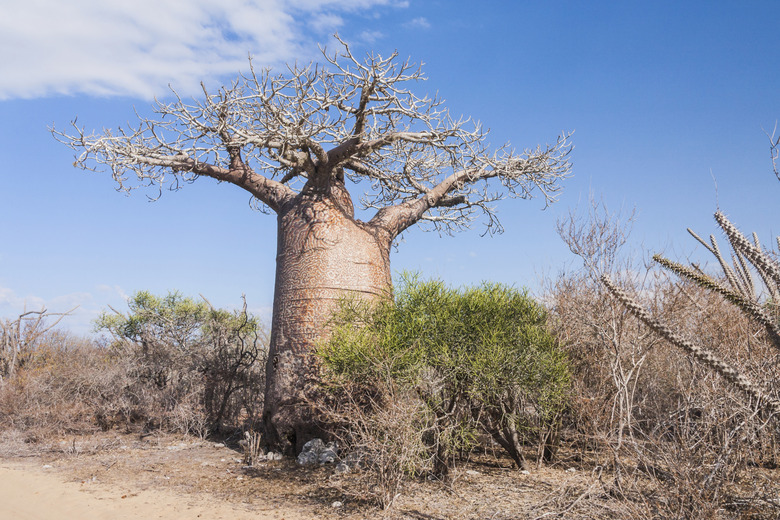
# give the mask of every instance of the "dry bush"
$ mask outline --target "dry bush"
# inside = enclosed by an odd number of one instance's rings
[[[0,386],[0,424],[5,428],[25,431],[30,440],[40,440],[54,433],[82,431],[96,428],[96,418],[111,398],[114,383],[122,371],[108,353],[93,342],[58,330],[49,330],[39,336],[35,347],[26,351],[26,361],[18,367],[13,377],[7,378]]]
[[[59,322],[73,310],[63,313],[52,313],[43,308],[38,311],[24,311],[14,319],[0,319],[0,385],[7,377],[12,377],[17,369],[24,366],[35,354],[36,348],[49,331],[53,329]]]
[[[98,341],[80,338],[52,328],[37,313],[33,319],[4,322],[2,343],[16,345],[16,351],[5,348],[3,357],[4,377],[0,379],[0,428],[23,430],[31,440],[41,439],[53,433],[88,431],[98,427],[105,430],[115,427],[152,429],[195,434],[202,437],[220,427],[239,428],[254,421],[261,409],[264,383],[265,337],[259,323],[243,309],[234,313],[210,308],[207,304],[201,304],[203,313],[194,320],[190,308],[185,309],[184,317],[189,327],[163,329],[143,328],[143,341],[136,342],[123,338],[108,345]],[[112,324],[126,326],[129,320],[114,320]],[[159,322],[170,326],[166,316],[158,315]],[[175,337],[164,332],[188,332]]]
[[[243,463],[249,466],[254,466],[259,461],[266,460],[265,453],[263,446],[262,434],[261,434],[250,429],[250,430],[244,432],[244,439],[240,443],[244,451]]]
[[[748,481],[750,474],[764,467],[774,466],[777,455],[775,448],[776,427],[762,416],[756,402],[747,401],[741,392],[715,373],[664,343],[658,347],[639,385],[652,389],[638,403],[635,412],[638,423],[637,441],[629,446],[639,468],[654,478],[660,512],[669,517],[719,517],[726,504],[737,502],[737,498],[756,491]],[[688,282],[668,286],[667,304],[675,318],[675,328],[698,341],[741,373],[755,376],[771,365],[777,366],[777,355],[762,339],[762,329],[721,299]],[[765,504],[764,513],[773,516],[778,513]]]
[[[347,381],[332,381],[327,401],[320,400],[316,403],[325,417],[334,427],[333,432],[341,447],[342,469],[349,473],[358,472],[358,478],[343,477],[340,482],[335,482],[346,495],[362,500],[367,498],[383,509],[389,509],[401,493],[405,482],[411,477],[431,473],[434,463],[428,438],[436,432],[432,415],[424,403],[412,392],[399,388],[394,382],[388,380],[372,384],[371,389],[358,387]]]
[[[160,298],[145,292],[139,292],[129,300],[129,313],[104,313],[98,321],[100,329],[109,332],[113,339],[110,348],[118,357],[128,360],[128,376],[123,393],[130,398],[129,416],[121,409],[123,417],[143,418],[147,427],[194,433],[203,436],[209,432],[250,426],[258,420],[263,405],[264,371],[268,338],[260,322],[248,313],[245,300],[242,310],[233,312],[213,308],[206,300],[196,301],[174,292]]]
[[[778,353],[768,343],[766,330],[717,295],[689,281],[678,280],[629,259],[620,250],[629,235],[627,226],[596,203],[586,220],[572,218],[559,227],[568,246],[585,261],[582,269],[562,273],[548,284],[547,297],[558,333],[570,352],[576,397],[570,411],[569,424],[583,453],[613,471],[606,490],[623,499],[645,504],[648,516],[660,518],[706,518],[737,517],[749,510],[768,517],[778,514],[769,500],[757,500],[778,492],[777,482],[755,482],[754,475],[763,467],[774,466],[777,455],[775,446],[776,426],[760,413],[760,406],[714,372],[664,340],[610,295],[598,278],[606,274],[650,312],[687,338],[695,338],[703,347],[755,381],[771,381],[777,372]]]

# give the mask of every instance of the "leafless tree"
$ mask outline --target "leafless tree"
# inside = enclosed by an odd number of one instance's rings
[[[479,122],[452,116],[438,97],[417,97],[410,86],[425,78],[420,68],[410,62],[368,53],[361,61],[339,37],[341,51],[333,55],[322,49],[326,64],[290,65],[283,74],[254,69],[214,93],[204,89],[203,98],[187,102],[175,94],[173,102],[154,102],[154,117],[139,116],[137,126],[88,134],[76,125],[67,133],[52,128],[55,137],[76,151],[75,166],[90,170],[108,169],[121,190],[152,186],[158,197],[163,189],[175,189],[202,176],[237,185],[250,193],[259,210],[277,213],[278,225],[276,281],[264,418],[268,439],[290,452],[318,432],[304,402],[303,390],[316,376],[316,367],[309,356],[312,345],[327,332],[326,323],[335,301],[347,291],[371,298],[386,294],[392,282],[388,255],[395,237],[417,222],[445,234],[468,227],[479,215],[484,215],[489,233],[503,229],[492,204],[501,198],[530,198],[539,193],[546,204],[554,201],[569,170],[570,134],[563,134],[552,144],[518,152],[508,144],[492,150],[487,141],[488,132]],[[364,188],[358,201],[374,214],[367,222],[355,219],[351,189]]]
[[[17,368],[22,364],[35,346],[38,339],[57,326],[62,319],[72,313],[75,308],[63,313],[50,313],[45,307],[38,311],[30,311],[24,310],[15,320],[0,320],[0,384],[2,384],[5,377],[12,377]],[[53,322],[47,323],[47,318],[55,318]]]
[[[611,455],[615,490],[623,490],[625,469],[621,461],[626,444],[631,442],[636,426],[635,409],[641,405],[637,390],[655,341],[651,331],[641,329],[621,307],[609,297],[599,278],[608,275],[615,277],[622,285],[634,288],[648,288],[653,282],[637,259],[626,249],[636,213],[611,212],[604,203],[591,196],[586,213],[571,212],[557,223],[558,233],[570,250],[582,260],[582,268],[570,272],[562,271],[547,289],[547,300],[555,320],[556,331],[568,349],[574,374],[575,394],[580,397],[573,408],[574,422]]]

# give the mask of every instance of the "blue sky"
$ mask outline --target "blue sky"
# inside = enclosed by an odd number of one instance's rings
[[[63,324],[78,333],[89,333],[91,320],[108,305],[124,309],[123,298],[139,290],[203,295],[217,306],[237,306],[244,292],[251,308],[267,317],[273,296],[275,218],[250,210],[248,196],[237,188],[202,179],[151,204],[140,190],[129,197],[115,191],[109,175],[74,170],[72,152],[51,138],[47,126],[65,128],[74,117],[88,129],[110,128],[134,120],[133,110],[145,111],[154,96],[166,97],[169,83],[182,93],[196,95],[199,80],[216,86],[246,69],[248,53],[257,64],[281,67],[284,62],[317,60],[317,43],[332,46],[336,30],[358,52],[393,52],[423,63],[429,80],[416,86],[418,93],[440,93],[454,114],[470,115],[492,129],[490,142],[524,148],[553,141],[561,132],[574,130],[573,172],[557,204],[543,211],[541,200],[500,202],[498,211],[506,233],[484,238],[478,221],[471,230],[450,238],[411,229],[391,258],[394,271],[415,270],[457,285],[492,280],[538,289],[541,277],[577,263],[555,232],[555,221],[577,207],[584,210],[591,192],[613,210],[637,208],[638,218],[632,236],[633,247],[683,258],[697,250],[684,229],[691,226],[701,234],[717,232],[712,215],[718,206],[744,231],[756,231],[765,243],[780,233],[780,182],[772,175],[767,136],[780,116],[780,54],[776,51],[780,2],[671,2],[307,0],[190,0],[186,11],[174,0],[123,2],[112,0],[7,0],[0,21],[0,223],[0,318],[45,305],[53,313],[80,306]]]

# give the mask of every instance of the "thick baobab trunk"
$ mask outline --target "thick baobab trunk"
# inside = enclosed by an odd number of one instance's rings
[[[268,443],[279,447],[288,454],[298,453],[305,442],[322,433],[307,399],[317,394],[313,390],[317,380],[318,366],[311,352],[317,342],[327,337],[329,319],[339,298],[348,293],[373,298],[387,294],[391,287],[389,262],[390,236],[382,230],[353,219],[351,201],[345,197],[306,194],[305,190],[278,212],[278,247],[271,341],[266,372],[266,389],[263,419]]]

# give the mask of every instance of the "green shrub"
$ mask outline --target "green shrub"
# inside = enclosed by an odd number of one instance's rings
[[[136,293],[128,302],[129,311],[126,315],[116,312],[102,314],[96,322],[97,329],[108,332],[113,338],[112,349],[128,359],[130,374],[127,394],[134,396],[137,413],[153,426],[163,426],[200,433],[226,426],[237,427],[241,421],[253,421],[262,409],[262,403],[267,336],[258,319],[248,314],[245,302],[242,310],[233,312],[214,308],[206,301],[197,301],[174,292],[161,298],[144,291]]]
[[[334,318],[331,340],[319,349],[328,379],[357,388],[386,387],[389,383],[403,389],[413,389],[429,410],[432,424],[420,430],[428,431],[428,444],[432,447],[436,472],[446,474],[458,452],[472,448],[480,432],[487,433],[506,450],[519,467],[524,467],[523,445],[534,442],[539,456],[552,457],[556,435],[569,386],[569,373],[565,356],[547,327],[545,310],[524,291],[497,284],[486,283],[478,287],[459,290],[446,287],[441,281],[421,281],[415,276],[404,276],[393,300],[371,306],[358,300],[345,301]]]

